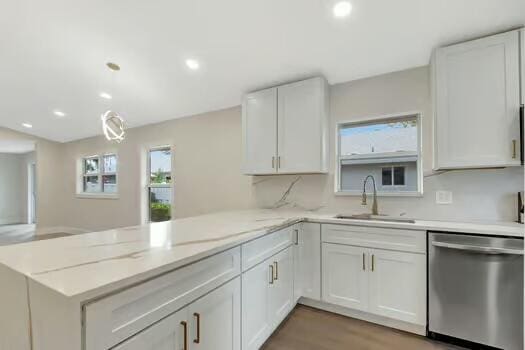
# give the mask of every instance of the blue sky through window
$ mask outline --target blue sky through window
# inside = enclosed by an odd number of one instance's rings
[[[171,151],[166,152],[165,150],[155,150],[150,152],[150,160],[151,164],[150,168],[151,172],[157,172],[160,168],[162,172],[171,172]]]

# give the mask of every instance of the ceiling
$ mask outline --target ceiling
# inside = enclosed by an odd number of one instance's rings
[[[31,152],[35,150],[35,142],[27,140],[0,140],[0,153],[10,153],[21,154]]]
[[[99,115],[110,106],[124,115],[128,128],[238,105],[243,92],[315,74],[323,74],[332,84],[428,64],[431,51],[434,47],[518,26],[525,23],[525,0],[350,0],[354,9],[347,19],[335,19],[332,15],[333,0],[200,0],[180,1],[96,0],[82,1],[60,0],[17,0],[3,3],[0,15],[0,42],[2,67],[0,71],[0,125],[46,138],[63,142],[101,134]],[[197,59],[202,67],[197,71],[190,71],[184,63],[187,58]],[[123,69],[114,75],[104,66],[109,60],[118,63]],[[115,97],[109,102],[99,97],[101,91],[111,93]],[[66,117],[56,117],[53,110],[65,111]],[[22,128],[21,123],[32,123],[32,129]]]

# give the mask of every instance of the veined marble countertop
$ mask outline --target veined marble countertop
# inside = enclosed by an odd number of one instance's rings
[[[430,230],[524,237],[524,226],[516,223],[468,223],[433,221],[417,221],[413,223],[382,222],[361,220],[347,220],[335,219],[333,214],[324,214],[302,211],[260,210],[222,212],[160,223],[130,227],[53,239],[0,247],[0,263],[53,290],[67,297],[88,300],[142,281],[238,245],[288,225],[302,221],[364,226],[397,228],[417,230]]]

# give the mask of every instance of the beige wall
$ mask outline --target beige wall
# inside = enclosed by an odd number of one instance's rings
[[[62,199],[64,192],[64,186],[61,180],[59,171],[62,164],[62,150],[63,146],[61,144],[4,128],[0,128],[0,140],[30,140],[35,142],[37,170],[37,228],[42,229],[51,228],[52,232],[54,227],[60,227],[63,221],[63,213],[61,209]]]
[[[42,193],[44,200],[38,207],[46,210],[41,215],[45,223],[61,222],[60,226],[97,230],[140,224],[144,215],[141,208],[144,204],[145,150],[149,147],[170,144],[174,147],[175,217],[186,217],[221,210],[282,206],[280,198],[297,176],[276,176],[250,177],[241,175],[241,108],[228,109],[127,130],[127,139],[120,145],[112,145],[100,136],[61,145],[59,151],[46,142],[46,154],[60,154],[62,167],[59,173],[48,164],[42,164],[39,156],[39,169],[44,172],[43,177],[53,176],[57,179],[45,179],[54,184]],[[330,149],[331,172],[327,175],[302,175],[286,199],[286,207],[313,208],[334,212],[361,212],[370,210],[360,205],[360,196],[334,196],[335,128],[337,122],[410,111],[419,111],[422,115],[423,166],[427,176],[424,181],[424,195],[420,197],[380,198],[380,211],[387,214],[413,216],[418,218],[460,220],[515,220],[515,192],[523,188],[523,168],[458,171],[437,175],[432,174],[432,124],[429,70],[427,66],[331,86]],[[117,151],[119,158],[119,199],[85,199],[76,197],[77,161],[81,156]],[[435,205],[435,190],[451,190],[455,202],[451,205]],[[49,188],[60,189],[59,183],[63,185],[62,193],[56,193],[49,202]]]
[[[242,176],[240,171],[241,153],[241,114],[240,107],[229,109],[127,130],[126,140],[120,145],[109,144],[102,136],[63,144],[65,170],[63,176],[66,182],[66,195],[64,201],[64,226],[93,230],[99,230],[122,226],[136,225],[141,222],[143,198],[146,192],[144,187],[145,165],[145,153],[148,148],[168,144],[173,146],[175,193],[174,217],[183,217],[223,210],[252,207],[250,177]],[[119,199],[85,199],[76,197],[76,162],[80,157],[90,155],[117,151],[119,161],[118,167]]]

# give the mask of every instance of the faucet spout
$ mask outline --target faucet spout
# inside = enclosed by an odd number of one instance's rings
[[[362,205],[366,205],[367,204],[366,185],[368,181],[368,179],[371,179],[373,184],[373,198],[372,211],[372,215],[378,215],[378,214],[377,191],[375,179],[372,175],[369,175],[365,177],[363,184]]]

